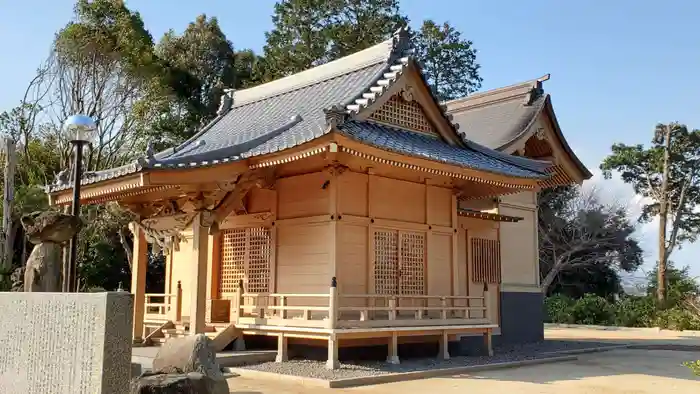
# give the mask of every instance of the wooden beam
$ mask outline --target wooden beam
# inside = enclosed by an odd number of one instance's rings
[[[219,204],[213,209],[213,223],[212,232],[216,233],[218,230],[218,224],[225,220],[230,214],[236,212],[240,213],[245,211],[245,207],[243,203],[245,197],[254,187],[269,188],[274,185],[274,173],[272,169],[266,168],[262,168],[246,172],[240,176],[233,185],[232,190],[230,190]]]

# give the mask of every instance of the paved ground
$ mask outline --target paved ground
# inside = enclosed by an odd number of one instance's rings
[[[371,390],[372,394],[407,394],[433,392],[444,394],[516,392],[524,394],[544,393],[591,394],[640,394],[653,393],[700,394],[700,379],[692,376],[687,368],[680,364],[684,361],[700,358],[700,347],[693,351],[648,350],[628,349],[579,356],[579,361],[566,362],[447,377],[345,389],[325,389],[305,386],[289,382],[255,380],[244,378],[233,378],[228,381],[233,394],[284,394],[367,393]],[[569,339],[620,342],[630,342],[641,344],[700,346],[700,337],[676,333],[645,331],[609,331],[567,328],[567,329],[547,329],[547,337],[551,339]]]
[[[700,392],[700,379],[692,377],[688,369],[680,365],[684,361],[694,358],[700,358],[700,352],[689,352],[658,350],[617,350],[608,352],[580,356],[578,361],[542,365],[464,375],[344,389],[329,389],[306,387],[294,383],[237,378],[229,379],[231,394],[313,394],[338,393],[404,394],[438,392],[442,394],[485,393],[501,393],[516,392],[520,394],[548,393],[587,394],[640,394],[653,393],[696,394]]]

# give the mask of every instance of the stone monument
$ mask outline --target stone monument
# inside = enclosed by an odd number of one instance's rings
[[[133,296],[126,292],[82,293],[45,293],[5,292],[0,294],[0,315],[3,319],[0,331],[0,394],[128,394],[131,374],[131,356],[133,309]]]
[[[27,238],[35,245],[27,261],[24,271],[24,292],[55,292],[60,291],[61,275],[61,253],[62,245],[68,241],[80,230],[82,223],[81,218],[53,211],[36,212],[23,216],[21,221],[26,233]]]

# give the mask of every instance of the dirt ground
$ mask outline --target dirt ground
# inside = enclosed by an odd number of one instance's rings
[[[700,394],[700,378],[694,376],[681,363],[688,360],[700,359],[700,336],[689,337],[672,333],[606,331],[583,329],[548,329],[546,336],[552,339],[567,338],[599,340],[604,339],[617,342],[668,344],[698,346],[692,351],[624,349],[578,356],[580,360],[469,374],[345,389],[327,389],[304,386],[297,383],[277,381],[264,381],[239,377],[228,380],[232,394],[278,394],[367,393],[371,390],[372,394],[404,394],[437,392],[441,394],[474,393],[503,393],[514,392],[525,394],[543,393],[592,394],[632,394],[653,393]]]

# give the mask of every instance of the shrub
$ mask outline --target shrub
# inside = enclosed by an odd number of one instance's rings
[[[583,297],[576,301],[570,309],[571,318],[576,324],[599,325],[609,325],[613,323],[614,319],[614,309],[610,303],[605,299],[593,294],[587,294]]]
[[[700,360],[696,360],[698,361],[692,361],[684,362],[683,365],[687,366],[696,376],[700,376]]]
[[[700,319],[687,310],[679,307],[674,307],[669,309],[658,311],[653,324],[661,328],[680,331],[687,330],[700,330]]]
[[[545,320],[549,323],[554,323],[567,324],[573,323],[570,310],[575,301],[567,296],[557,294],[546,298],[544,302],[545,312]]]
[[[614,305],[614,325],[628,327],[647,327],[651,326],[654,320],[655,306],[653,298],[649,297],[643,297],[629,296],[619,299]]]

